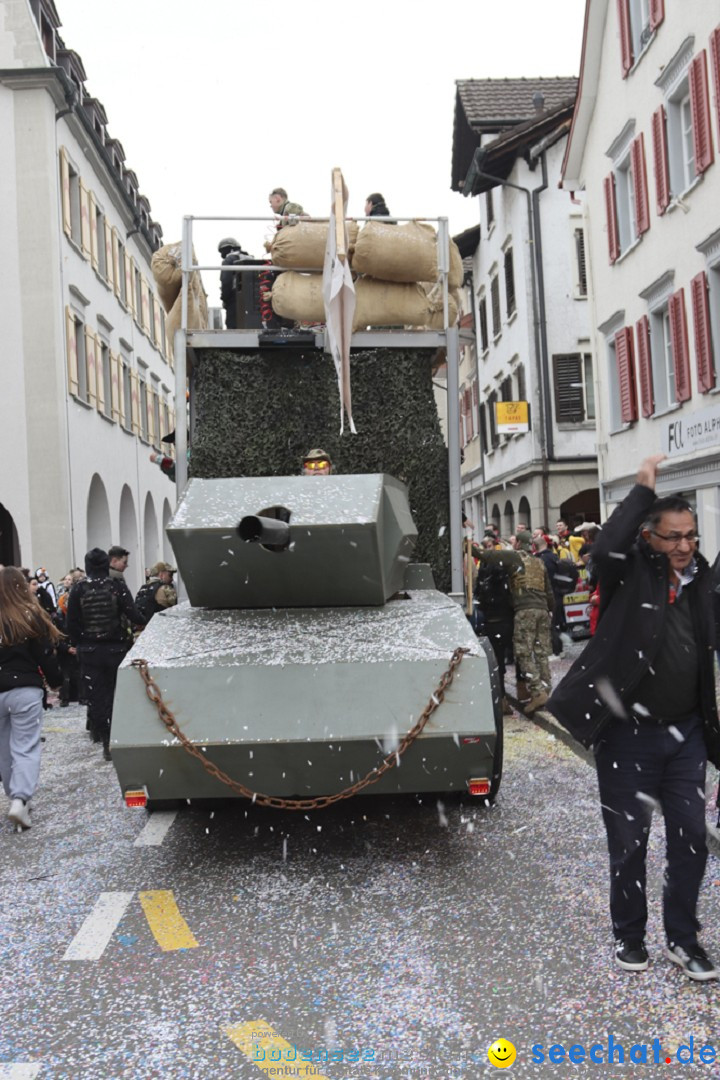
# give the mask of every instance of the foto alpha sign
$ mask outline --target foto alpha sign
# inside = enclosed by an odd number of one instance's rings
[[[496,426],[498,434],[509,434],[529,431],[529,403],[524,401],[495,402]]]
[[[694,412],[688,415],[665,421],[662,431],[661,450],[669,456],[677,456],[704,449],[716,449],[720,441],[720,401],[712,407]]]

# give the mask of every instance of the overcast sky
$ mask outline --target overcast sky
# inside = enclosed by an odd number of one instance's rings
[[[328,0],[275,0],[271,3],[227,0],[55,0],[66,46],[81,54],[89,92],[105,105],[110,135],[119,139],[168,243],[180,238],[183,215],[261,215],[269,212],[267,194],[280,184],[312,214],[325,215],[329,208],[331,167],[341,165],[350,192],[349,213],[362,215],[366,194],[379,189],[393,212],[402,216],[449,216],[452,234],[477,223],[478,203],[450,191],[455,79],[577,75],[579,69],[584,2],[580,0],[377,0],[342,4]],[[253,254],[260,254],[267,226],[215,221],[199,228],[196,244],[200,260],[215,263],[217,239],[231,233]],[[204,275],[211,303],[219,303],[210,273]]]

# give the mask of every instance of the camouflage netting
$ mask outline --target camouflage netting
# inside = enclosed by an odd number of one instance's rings
[[[191,476],[206,478],[244,476],[291,475],[299,473],[303,456],[311,447],[321,447],[331,456],[335,472],[343,474],[386,472],[408,483],[412,514],[419,532],[416,561],[431,563],[438,589],[450,589],[447,452],[443,441],[433,393],[431,369],[435,349],[353,350],[351,360],[353,411],[358,434],[339,435],[339,396],[333,359],[317,350],[265,350],[252,353],[223,350],[205,350],[197,353],[194,374],[195,426],[189,468]]]

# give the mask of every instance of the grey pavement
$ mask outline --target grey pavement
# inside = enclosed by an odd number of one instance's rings
[[[181,808],[158,846],[135,846],[151,815],[124,807],[113,769],[85,736],[83,710],[74,707],[47,712],[45,751],[32,831],[19,835],[0,817],[0,1077],[76,1080],[257,1078],[277,1075],[343,1078],[451,1080],[497,1075],[486,1050],[498,1037],[512,1041],[518,1053],[509,1077],[563,1076],[569,1067],[548,1061],[549,1046],[606,1047],[610,1033],[627,1055],[636,1043],[672,1056],[682,1044],[719,1046],[717,984],[692,985],[661,956],[662,822],[653,827],[649,856],[651,967],[645,974],[624,974],[613,964],[607,902],[607,858],[593,770],[542,718],[535,724],[516,713],[507,723],[505,777],[493,809],[452,798],[360,798],[326,811],[295,815],[239,804]],[[707,949],[720,959],[720,863],[711,855],[701,900]],[[631,1064],[627,1076],[665,1077],[676,1064]],[[266,1061],[253,1064],[250,1040],[265,1029],[280,1037],[265,1043]],[[271,1047],[310,1054],[314,1064],[270,1061]],[[591,1076],[607,1077],[610,1066],[586,1063],[574,1067]],[[103,933],[99,924],[114,904],[117,912]],[[706,1065],[706,1076],[720,1076],[720,1066]],[[569,660],[551,665],[558,678]]]

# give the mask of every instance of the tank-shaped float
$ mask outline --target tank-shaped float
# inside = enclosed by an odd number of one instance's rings
[[[332,795],[349,788],[393,755],[432,697],[457,648],[467,650],[442,701],[415,740],[365,793],[471,792],[492,800],[499,786],[502,758],[501,702],[493,657],[484,639],[477,639],[458,604],[435,589],[429,568],[411,562],[416,533],[404,484],[387,474],[190,480],[167,531],[189,600],[153,618],[119,668],[111,740],[112,757],[123,793],[145,791],[150,803],[178,799],[239,797],[237,791],[209,773],[164,725],[135,663],[142,658],[183,734],[210,761],[251,792],[288,799]]]

